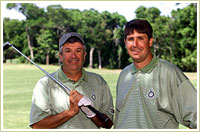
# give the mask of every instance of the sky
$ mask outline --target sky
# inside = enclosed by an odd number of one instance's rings
[[[161,11],[161,15],[168,16],[170,16],[172,10],[177,10],[177,8],[183,8],[190,4],[188,3],[193,3],[190,1],[1,1],[1,18],[8,17],[12,19],[24,20],[26,18],[20,13],[19,13],[13,9],[11,10],[6,9],[6,4],[9,3],[35,3],[38,7],[42,8],[46,8],[49,5],[53,5],[58,4],[62,6],[63,8],[74,9],[78,9],[82,11],[86,9],[88,10],[92,8],[99,11],[100,13],[104,11],[107,11],[111,13],[117,12],[118,14],[123,15],[126,19],[127,21],[131,20],[135,18],[135,13],[134,13],[137,8],[141,6],[144,6],[148,8],[151,7],[156,7]],[[182,3],[178,5],[177,5],[174,3]]]

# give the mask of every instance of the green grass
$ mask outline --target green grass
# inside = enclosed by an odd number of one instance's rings
[[[36,67],[34,65],[28,64],[3,64],[3,125],[3,129],[30,129],[29,124],[29,116],[32,98],[32,95],[33,89],[36,83],[41,77],[45,75],[45,74]],[[111,91],[113,98],[114,103],[115,105],[116,93],[116,85],[120,70],[110,70],[104,69],[100,70],[96,69],[87,69],[85,70],[101,74],[107,82],[111,89]],[[47,72],[51,73],[55,71],[60,67],[58,66],[49,66],[41,65],[42,69],[43,67]],[[190,78],[191,76],[191,80],[195,87],[197,87],[197,81],[195,77],[197,77],[197,73],[186,73]],[[180,124],[180,129],[185,129],[185,127],[181,125]]]

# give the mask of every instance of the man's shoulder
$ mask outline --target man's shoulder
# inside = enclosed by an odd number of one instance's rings
[[[87,77],[89,82],[95,82],[93,83],[98,82],[100,83],[105,82],[103,83],[107,82],[105,80],[100,74],[92,72],[86,71]]]
[[[49,76],[45,75],[41,77],[37,82],[35,86],[34,91],[42,91],[45,92],[43,91],[47,92],[49,89],[50,85],[52,85],[54,81],[49,77]],[[55,74],[56,74],[56,72],[51,74],[53,76]]]
[[[86,71],[87,76],[90,78],[97,78],[102,79],[103,78],[100,74],[92,72]]]
[[[129,72],[133,70],[133,65],[134,67],[133,63],[132,63],[128,65],[122,70],[121,74],[124,73],[125,73]]]
[[[159,62],[160,70],[161,68],[163,72],[164,70],[168,75],[172,75],[180,78],[182,78],[186,79],[184,78],[189,79],[187,77],[179,67],[174,64],[162,59],[160,59]]]
[[[174,69],[180,69],[174,64],[169,62],[169,61],[161,59],[159,59],[159,65],[162,66],[162,67],[170,70],[171,68],[171,70]]]
[[[120,73],[118,80],[121,80],[122,78],[122,80],[126,78],[126,77],[131,75],[133,71],[134,67],[134,64],[132,63],[130,64],[123,69]]]
[[[52,80],[53,81],[48,75],[46,75],[42,76],[39,80],[39,81],[44,82],[48,82]],[[50,75],[57,79],[58,72],[56,71],[57,72],[50,73]]]

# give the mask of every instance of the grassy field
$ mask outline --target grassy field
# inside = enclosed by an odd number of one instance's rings
[[[33,65],[29,64],[3,64],[3,97],[3,129],[30,129],[29,124],[29,115],[32,97],[32,95],[33,89],[36,83],[44,74],[43,72]],[[101,74],[108,83],[111,89],[111,90],[114,102],[116,98],[116,92],[115,92],[117,80],[120,72],[120,70],[110,70],[104,69],[100,70],[96,69],[86,69],[89,71]],[[197,73],[186,73],[186,74],[191,80],[195,87],[197,87]],[[41,65],[41,67],[45,69],[47,72],[51,73],[55,71],[60,67],[58,66],[49,66]],[[180,126],[181,129],[184,129],[186,127]]]

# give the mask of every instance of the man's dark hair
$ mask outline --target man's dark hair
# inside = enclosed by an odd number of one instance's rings
[[[134,19],[136,20],[132,20],[126,23],[125,28],[124,39],[126,39],[127,35],[133,34],[134,31],[138,31],[136,32],[141,33],[147,34],[147,35],[149,39],[152,38],[153,31],[152,27],[148,21],[146,20]]]

